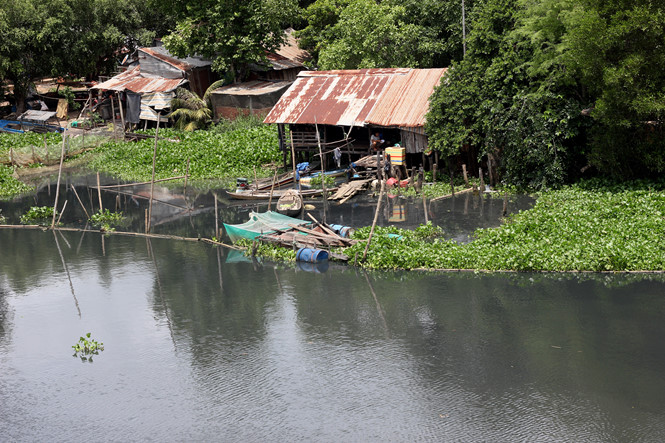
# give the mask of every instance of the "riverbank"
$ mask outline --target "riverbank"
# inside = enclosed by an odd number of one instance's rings
[[[351,247],[335,250],[350,257],[350,263],[369,269],[505,271],[612,272],[659,272],[665,270],[665,244],[659,240],[665,237],[665,183],[639,181],[623,183],[612,183],[599,180],[589,180],[560,189],[541,193],[534,208],[507,217],[499,228],[478,229],[470,242],[465,244],[443,239],[441,229],[431,224],[423,225],[413,230],[407,230],[394,227],[378,227],[375,231],[365,259],[363,257],[370,228],[359,228],[352,236],[360,242]],[[256,254],[270,259],[295,260],[295,254],[288,250],[276,251],[270,246],[264,245],[256,249]]]

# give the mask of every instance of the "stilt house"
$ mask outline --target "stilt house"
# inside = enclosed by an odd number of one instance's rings
[[[325,152],[338,147],[349,156],[356,154],[364,155],[369,153],[371,133],[379,132],[389,147],[397,143],[406,149],[407,157],[413,165],[423,164],[422,158],[428,144],[427,136],[424,131],[425,116],[428,110],[430,96],[446,72],[446,68],[436,69],[385,68],[387,69],[372,69],[323,71],[304,71],[299,73],[295,81],[275,105],[263,122],[278,125],[280,145],[284,152],[285,161],[292,144],[295,153],[318,154],[319,142]],[[285,133],[285,125],[289,125],[290,133]]]

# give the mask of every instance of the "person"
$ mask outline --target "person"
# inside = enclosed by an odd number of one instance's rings
[[[376,151],[380,149],[386,141],[381,138],[380,134],[377,130],[370,138],[370,147],[372,151]]]

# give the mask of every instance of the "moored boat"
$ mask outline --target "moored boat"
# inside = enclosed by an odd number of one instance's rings
[[[297,190],[287,190],[283,195],[279,197],[276,208],[277,212],[289,216],[294,216],[298,214],[302,211],[303,207],[303,202],[302,198]]]

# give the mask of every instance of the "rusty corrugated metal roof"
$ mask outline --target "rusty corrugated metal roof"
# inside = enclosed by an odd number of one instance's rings
[[[427,111],[429,97],[446,70],[442,69],[421,70],[404,68],[370,69],[325,71],[302,71],[296,80],[273,108],[264,121],[265,123],[322,124],[342,126],[364,126],[371,123],[376,125],[412,127],[424,125],[424,116]]]
[[[128,90],[137,93],[160,92],[167,92],[175,90],[177,87],[186,82],[186,79],[167,79],[159,77],[142,77],[139,65],[135,67],[115,76],[104,82],[95,85],[92,89],[121,91]]]
[[[300,63],[301,65],[312,59],[309,53],[299,47],[298,41],[293,34],[294,30],[290,28],[285,31],[286,35],[286,42],[275,52],[278,54],[292,61]]]
[[[423,127],[429,106],[429,99],[434,89],[440,82],[447,69],[442,67],[439,69],[414,69],[404,76],[397,76],[389,86],[379,100],[366,121],[369,124],[380,126]]]

